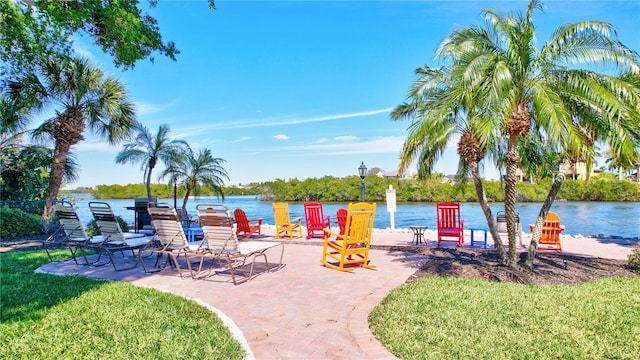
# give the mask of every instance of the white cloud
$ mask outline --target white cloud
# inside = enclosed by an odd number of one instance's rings
[[[76,38],[73,42],[73,51],[78,55],[82,57],[86,58],[92,63],[96,63],[97,61],[96,56]]]
[[[385,113],[389,113],[394,108],[388,108],[384,109],[380,109],[367,111],[328,115],[313,117],[303,118],[293,115],[285,115],[268,118],[241,120],[222,122],[211,122],[205,126],[200,125],[193,131],[206,132],[213,129],[227,129],[242,128],[265,127],[302,124],[338,120],[352,118],[363,117]]]
[[[247,136],[243,137],[242,137],[238,139],[231,141],[231,143],[237,143],[246,141],[250,139],[250,137],[245,137]]]
[[[357,137],[349,135],[345,136],[342,136],[334,137],[334,140],[339,141],[353,141],[357,139]]]
[[[103,141],[83,141],[72,147],[72,151],[91,151],[108,152],[112,152],[116,153],[122,150],[122,147],[119,145],[111,145],[105,140]]]
[[[289,138],[290,137],[284,134],[279,134],[272,137],[275,139],[282,140],[288,140]]]
[[[156,104],[139,101],[135,101],[136,113],[139,116],[143,116],[156,113],[167,110],[176,105],[178,103],[177,99],[169,102],[161,104]]]
[[[278,146],[270,149],[276,151],[289,151],[294,156],[318,156],[333,155],[376,154],[390,153],[397,154],[401,151],[405,138],[404,136],[389,136],[387,137],[378,137],[365,141],[356,141],[356,137],[352,137],[351,141],[347,140],[339,142],[313,143],[314,144],[302,145]]]

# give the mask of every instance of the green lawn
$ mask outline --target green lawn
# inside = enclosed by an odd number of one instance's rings
[[[369,316],[371,330],[387,349],[402,359],[630,359],[637,360],[640,353],[640,280],[613,278],[575,286],[536,286],[443,277],[430,277],[396,288]]]
[[[44,251],[21,251],[0,254],[0,302],[1,306],[0,331],[0,359],[87,358],[126,359],[144,358],[157,359],[243,359],[245,352],[226,327],[213,313],[192,301],[170,294],[144,288],[139,288],[127,283],[98,281],[79,276],[58,276],[43,274],[34,274],[32,270],[49,261]],[[59,251],[54,254],[59,259],[68,256],[68,252]]]

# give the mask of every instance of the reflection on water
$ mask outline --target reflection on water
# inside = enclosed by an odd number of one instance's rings
[[[627,238],[640,237],[640,203],[590,202],[555,202],[551,209],[559,215],[562,223],[566,228],[565,234],[577,235],[616,236]],[[264,218],[263,223],[274,224],[271,203],[259,201],[253,196],[229,196],[223,201],[215,197],[205,197],[190,199],[187,206],[189,213],[195,214],[195,206],[199,203],[223,203],[232,211],[236,208],[242,208],[250,218]],[[436,227],[435,203],[404,203],[397,205],[397,210],[394,214],[395,228],[407,228],[412,225],[425,225],[432,229]],[[486,227],[486,221],[478,203],[463,203],[461,209],[466,227]],[[528,232],[528,223],[534,223],[542,203],[521,203],[516,206],[521,218],[524,231]],[[134,205],[134,199],[123,200],[106,200],[112,207],[115,213],[131,224],[134,220],[134,212],[125,208]],[[379,203],[374,224],[375,228],[384,229],[390,227],[390,215],[386,210],[386,203]],[[85,224],[92,219],[88,206],[89,196],[77,196],[75,203],[80,217]],[[347,207],[347,203],[324,203],[324,213],[331,216],[333,223],[337,209]],[[290,203],[290,212],[292,217],[302,217],[304,222],[303,203]],[[503,209],[503,203],[492,203],[491,208],[494,215]],[[173,199],[158,199],[173,205]],[[178,198],[178,206],[182,205],[182,200]]]

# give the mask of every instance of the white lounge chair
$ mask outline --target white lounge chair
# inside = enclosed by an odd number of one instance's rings
[[[168,262],[173,266],[175,266],[181,278],[183,277],[183,272],[180,266],[179,258],[182,254],[186,261],[189,272],[191,274],[191,268],[190,255],[196,256],[201,251],[201,244],[189,244],[179,217],[175,209],[167,203],[162,203],[150,202],[147,209],[151,219],[151,224],[155,229],[158,242],[157,246],[152,248],[147,248],[139,252],[140,260],[143,266],[143,270],[148,273],[161,271],[165,268]],[[155,265],[155,269],[148,269],[142,259],[143,251],[159,255]],[[166,260],[162,259],[166,256]]]
[[[108,203],[104,202],[89,202],[89,206],[102,237],[102,242],[96,243],[98,251],[105,252],[109,258],[109,262],[100,265],[108,264],[110,262],[116,271],[127,270],[136,267],[139,259],[134,250],[141,250],[150,245],[154,237],[146,234],[123,232],[117,219]],[[131,251],[135,259],[135,263],[129,267],[118,268],[114,259],[114,253],[119,252],[124,256],[124,251]]]
[[[223,272],[229,272],[235,285],[253,279],[254,271],[257,257],[263,257],[267,273],[281,269],[284,250],[284,243],[278,242],[247,240],[239,241],[236,234],[228,208],[221,204],[198,204],[196,208],[198,216],[204,234],[203,247],[204,252],[197,254],[203,259],[197,272],[192,272],[193,278],[203,278],[209,276],[217,260],[219,264],[225,264]],[[281,247],[279,263],[274,268],[270,266],[266,251],[279,246]],[[244,265],[249,265],[248,274],[241,279],[235,277],[242,270],[246,270]],[[211,259],[211,266],[207,271],[203,271],[204,259]],[[250,265],[246,263],[250,259]]]
[[[49,249],[57,247],[68,247],[76,264],[83,265],[92,265],[97,264],[100,260],[101,254],[94,262],[89,262],[87,257],[86,251],[81,251],[87,249],[96,250],[98,246],[104,239],[100,236],[89,237],[82,223],[77,214],[75,207],[68,201],[62,200],[54,204],[54,214],[61,226],[50,236],[43,242],[43,246],[50,260],[53,261]],[[84,264],[79,263],[77,257],[80,250],[85,260]],[[64,235],[60,237],[60,230]]]

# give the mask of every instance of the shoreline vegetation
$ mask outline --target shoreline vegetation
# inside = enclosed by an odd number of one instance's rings
[[[287,181],[279,179],[275,181],[223,187],[224,196],[237,195],[255,195],[259,199],[265,201],[314,201],[337,202],[357,201],[360,197],[360,178],[356,176],[341,178],[327,176],[320,178],[311,178],[303,180],[291,179]],[[396,201],[401,202],[432,202],[445,201],[478,202],[471,180],[463,184],[448,182],[442,175],[426,180],[385,178],[370,176],[365,179],[365,194],[368,201],[384,201],[390,185],[396,190]],[[612,174],[603,174],[588,180],[566,180],[559,192],[555,201],[640,202],[640,184],[625,180],[619,180]],[[81,188],[61,191],[61,195],[68,193],[90,193],[97,199],[128,199],[147,196],[144,183],[123,185],[98,185],[94,188]],[[551,180],[542,180],[534,184],[522,182],[517,184],[517,202],[544,202],[551,183]],[[504,202],[503,189],[504,183],[496,180],[485,180],[483,184],[489,202]],[[174,186],[165,184],[151,184],[152,196],[159,198],[170,198],[174,196]],[[197,195],[202,196],[216,195],[210,188],[202,187]],[[177,186],[176,190],[178,198],[183,198],[186,189]]]

